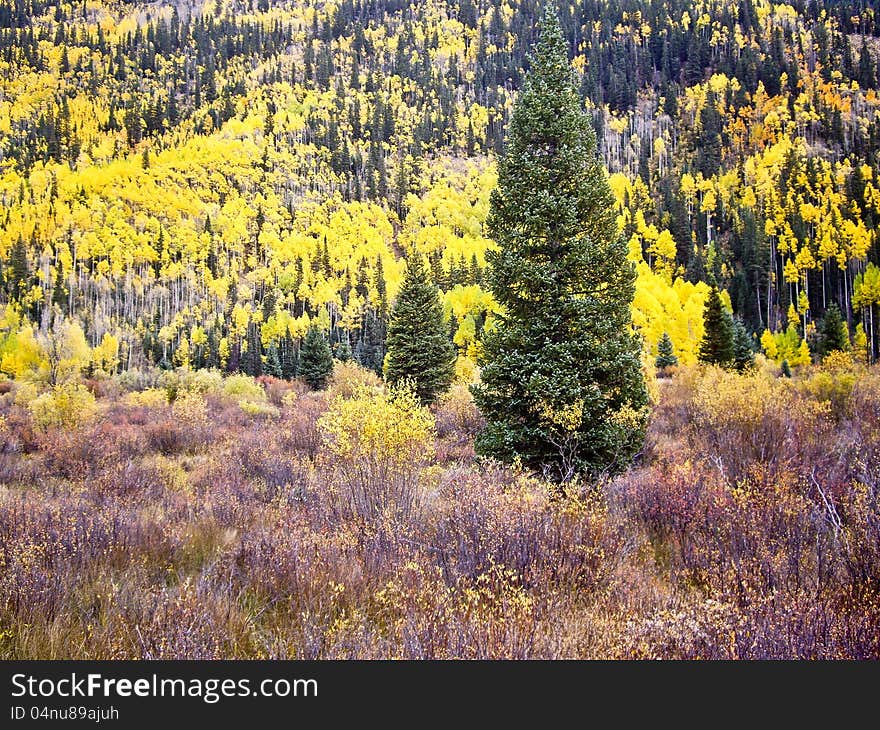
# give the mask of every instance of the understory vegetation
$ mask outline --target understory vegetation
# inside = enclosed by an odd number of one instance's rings
[[[473,438],[483,424],[466,387],[458,383],[429,410],[410,389],[384,387],[372,371],[337,362],[327,391],[312,392],[302,382],[200,371],[147,371],[38,388],[20,380],[0,385],[0,658],[878,658],[880,652],[880,373],[839,356],[785,378],[764,358],[743,375],[710,366],[674,368],[649,385],[656,401],[644,449],[632,469],[597,486],[574,481],[561,488],[516,469],[473,457]]]

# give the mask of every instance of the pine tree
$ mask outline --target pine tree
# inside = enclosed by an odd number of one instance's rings
[[[488,424],[475,443],[479,453],[509,462],[517,461],[562,483],[581,473],[592,478],[622,470],[643,443],[648,400],[641,364],[641,344],[632,331],[630,306],[634,296],[635,271],[627,256],[627,246],[617,227],[613,195],[597,152],[595,134],[574,87],[564,39],[555,10],[548,3],[541,21],[539,42],[513,113],[505,152],[498,163],[498,184],[491,196],[487,230],[499,247],[488,254],[488,283],[503,312],[487,332],[483,344],[481,384],[474,387],[475,399]]]
[[[348,337],[347,336],[339,342],[336,347],[335,357],[341,362],[345,363],[350,361],[353,356],[352,351]]]
[[[273,343],[268,349],[265,367],[266,374],[276,378],[282,378],[282,367],[277,345]]]
[[[323,390],[326,386],[333,369],[333,358],[328,344],[324,336],[316,326],[312,325],[308,330],[301,346],[299,374],[313,390]]]
[[[439,394],[447,390],[453,380],[456,355],[454,347],[449,338],[438,289],[431,281],[420,254],[415,253],[407,261],[405,275],[391,314],[387,338],[387,358],[386,381],[393,384],[406,380],[412,381],[419,398],[426,404],[433,402]]]
[[[23,239],[19,236],[10,253],[10,267],[9,294],[11,299],[18,300],[26,293],[30,274],[28,263],[27,247]]]
[[[743,372],[754,365],[754,351],[752,343],[752,338],[742,321],[738,318],[733,320],[733,364],[737,371]]]
[[[850,349],[850,343],[848,331],[839,308],[833,303],[827,310],[819,328],[820,339],[819,344],[819,353],[823,358],[832,351],[846,351]]]
[[[67,289],[65,285],[62,269],[62,265],[59,261],[56,265],[56,273],[52,296],[52,304],[63,310],[67,304]]]
[[[667,332],[664,332],[657,344],[657,356],[655,360],[655,367],[660,370],[678,365],[678,359],[674,352],[673,343]]]
[[[701,362],[719,365],[726,367],[730,366],[734,359],[733,328],[732,318],[723,306],[717,287],[712,287],[704,309],[704,334],[699,349],[698,358]]]

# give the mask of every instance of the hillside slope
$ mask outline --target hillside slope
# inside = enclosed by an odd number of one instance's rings
[[[0,2],[0,252],[5,323],[0,349],[0,369],[14,376],[32,365],[30,327],[47,329],[53,305],[80,322],[90,345],[117,351],[106,366],[128,368],[153,363],[240,368],[243,349],[288,362],[308,322],[317,319],[335,346],[347,342],[360,362],[380,371],[388,304],[397,290],[403,253],[414,247],[428,257],[452,319],[449,327],[463,355],[471,354],[495,304],[480,286],[487,240],[482,227],[494,181],[492,158],[502,148],[505,126],[534,34],[536,2],[360,2],[55,3]],[[880,102],[877,73],[880,18],[857,2],[774,4],[755,1],[631,0],[577,3],[561,8],[573,62],[620,205],[621,223],[640,273],[634,316],[650,351],[665,330],[683,361],[694,359],[707,281],[728,289],[733,310],[753,332],[786,330],[795,349],[832,302],[838,303],[854,333],[860,323],[872,355],[878,355],[880,164]]]

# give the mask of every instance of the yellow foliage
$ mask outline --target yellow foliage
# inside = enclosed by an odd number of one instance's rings
[[[383,383],[375,372],[362,367],[353,361],[345,362],[335,361],[333,371],[329,385],[330,396],[341,396],[345,398],[349,398],[366,388],[379,389]]]
[[[236,374],[224,378],[222,386],[222,392],[224,396],[236,401],[249,401],[255,403],[261,403],[266,401],[267,397],[264,389],[249,376],[240,374]]]
[[[418,497],[419,478],[434,452],[433,444],[435,428],[434,418],[428,409],[422,406],[412,389],[404,387],[385,390],[363,387],[350,398],[336,396],[318,423],[326,454],[337,468],[342,487],[341,496],[344,508],[366,518],[376,517],[390,510],[406,515],[410,513]]]
[[[127,394],[124,399],[127,404],[133,407],[143,407],[155,409],[163,407],[168,404],[167,394],[164,389],[154,388],[149,388],[142,391],[135,391]]]
[[[237,403],[242,411],[252,417],[276,417],[280,414],[280,410],[272,404],[265,402],[257,402],[249,400],[242,400]]]
[[[207,426],[208,422],[207,408],[203,396],[195,390],[184,390],[179,392],[172,405],[172,410],[175,420],[185,425],[191,430]]]
[[[100,344],[92,351],[92,361],[97,370],[110,374],[114,373],[119,363],[119,339],[109,333],[105,333]]]
[[[49,391],[37,397],[28,404],[30,415],[35,427],[41,430],[45,430],[51,427],[74,428],[91,420],[97,412],[97,405],[93,394],[84,387],[75,383],[64,383],[55,386]]]
[[[675,353],[682,365],[694,364],[697,360],[697,355],[703,334],[703,312],[710,287],[704,283],[693,284],[677,277],[670,283],[665,276],[654,271],[642,260],[636,264],[637,274],[635,295],[632,307],[633,325],[642,333],[649,351],[656,355],[656,345],[664,332],[668,333],[673,344]]]

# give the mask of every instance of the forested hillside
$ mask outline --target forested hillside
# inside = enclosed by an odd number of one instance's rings
[[[389,308],[400,284],[405,253],[425,254],[465,370],[496,304],[482,284],[488,240],[484,228],[499,153],[535,32],[538,2],[455,1],[231,2],[128,3],[1,0],[0,9],[0,254],[5,312],[0,335],[0,371],[16,376],[43,367],[62,327],[67,356],[88,369],[112,371],[154,363],[290,376],[296,373],[299,342],[312,322],[328,333],[333,350],[381,373]],[[803,362],[806,343],[818,353],[817,327],[832,302],[840,307],[857,351],[873,360],[880,352],[880,94],[880,15],[863,2],[797,2],[777,5],[763,0],[587,0],[559,8],[579,88],[594,124],[638,273],[633,317],[651,354],[665,331],[682,363],[696,360],[709,283],[725,290],[735,315],[776,361]]]

